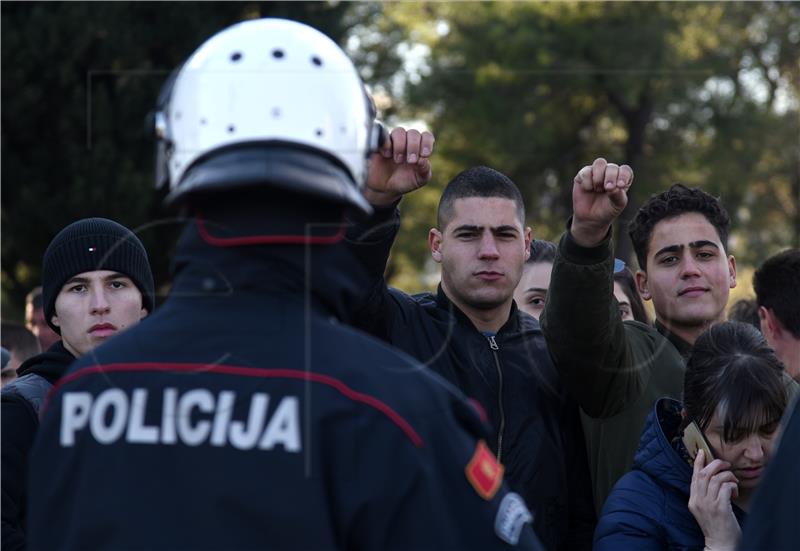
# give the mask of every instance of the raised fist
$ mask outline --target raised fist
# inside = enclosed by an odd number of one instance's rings
[[[599,244],[606,235],[611,224],[622,212],[627,204],[627,193],[633,181],[633,171],[630,166],[611,163],[602,158],[598,158],[589,166],[583,167],[575,177],[573,185],[573,220],[570,232],[579,245],[590,247]]]

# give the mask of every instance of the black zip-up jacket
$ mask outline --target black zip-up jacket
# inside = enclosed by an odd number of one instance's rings
[[[25,550],[26,534],[26,480],[28,468],[28,458],[39,424],[39,409],[49,391],[76,358],[58,341],[45,352],[26,360],[17,370],[19,377],[4,387],[0,393],[0,418],[2,426],[1,462],[2,478],[2,550]]]
[[[345,280],[327,268],[326,248],[311,249],[311,265],[318,268],[306,278],[303,247],[259,246],[212,248],[190,223],[179,244],[174,283],[168,300],[144,321],[77,362],[63,379],[46,410],[31,460],[30,549],[509,549],[501,536],[525,549],[540,549],[520,497],[506,492],[490,453],[477,442],[486,433],[475,409],[451,386],[398,351],[345,325],[348,289],[358,282]]]
[[[399,225],[399,214],[395,208],[377,209],[371,219],[353,226],[348,233],[350,247],[368,271],[371,282],[362,293],[361,308],[354,321],[357,326],[403,350],[451,382],[482,407],[492,428],[491,450],[505,467],[509,486],[521,494],[534,514],[534,530],[548,549],[590,549],[595,521],[588,464],[577,405],[568,395],[549,357],[538,322],[513,304],[509,319],[494,336],[484,336],[448,298],[440,286],[436,295],[426,293],[410,296],[386,285],[382,275]]]

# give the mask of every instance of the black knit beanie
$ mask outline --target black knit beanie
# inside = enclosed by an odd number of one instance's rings
[[[59,232],[46,249],[43,260],[42,283],[42,295],[45,318],[49,326],[60,334],[59,328],[53,325],[51,319],[54,313],[56,299],[66,281],[77,274],[90,271],[107,270],[122,273],[130,278],[142,294],[143,306],[148,312],[152,312],[154,307],[154,282],[145,248],[136,235],[125,227],[111,220],[100,218],[88,218],[72,223]]]

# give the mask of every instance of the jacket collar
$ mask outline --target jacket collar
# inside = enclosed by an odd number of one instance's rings
[[[658,332],[662,334],[678,351],[681,356],[685,359],[687,359],[691,351],[692,345],[680,337],[673,333],[665,326],[657,320],[655,322],[655,326]]]
[[[441,309],[451,312],[459,322],[466,324],[477,332],[477,329],[469,317],[454,304],[445,293],[440,282],[437,288],[436,300],[437,306]],[[499,330],[497,334],[506,334],[518,332],[520,326],[518,308],[513,300],[509,317]]]
[[[693,470],[679,450],[684,450],[680,435],[681,413],[682,405],[679,401],[669,398],[660,398],[655,404],[647,419],[634,460],[633,468],[642,471],[661,484],[672,488],[685,495],[688,501]],[[747,514],[733,503],[734,512],[740,523]]]
[[[360,263],[345,246],[262,245],[227,247],[213,246],[203,239],[195,223],[188,221],[176,249],[172,269],[174,277],[170,297],[207,297],[255,294],[270,294],[302,300],[309,296],[313,307],[346,322],[351,320],[353,307],[367,282],[367,276]]]

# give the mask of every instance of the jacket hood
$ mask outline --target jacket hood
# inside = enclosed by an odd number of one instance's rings
[[[647,474],[664,485],[671,487],[688,496],[692,477],[692,469],[672,444],[673,439],[677,436],[681,422],[681,404],[676,400],[668,398],[662,398],[656,402],[651,412],[648,416],[638,449],[634,458],[633,467]]]
[[[43,377],[53,384],[64,374],[71,363],[76,359],[63,345],[60,339],[46,351],[30,358],[21,364],[17,371],[18,376],[20,377],[29,373],[34,373]]]

